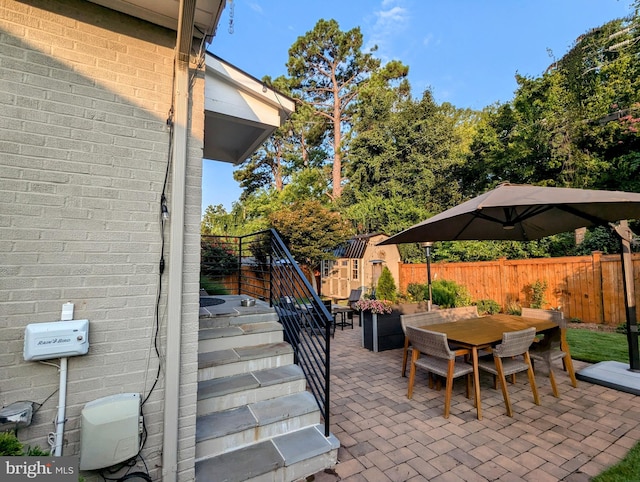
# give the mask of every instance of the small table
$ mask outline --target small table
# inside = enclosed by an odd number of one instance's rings
[[[424,329],[447,334],[447,341],[471,350],[474,373],[474,386],[475,402],[478,420],[482,419],[480,395],[478,361],[478,350],[501,342],[503,333],[521,330],[535,326],[537,334],[560,328],[552,321],[529,318],[513,315],[499,314],[488,316],[465,319],[453,322],[436,324],[419,327]]]
[[[350,306],[332,304],[331,310],[333,314],[341,316],[341,322],[336,324],[336,326],[340,326],[342,330],[343,328],[349,324],[345,320],[346,314],[354,311]],[[351,326],[353,329],[353,322],[351,322]]]

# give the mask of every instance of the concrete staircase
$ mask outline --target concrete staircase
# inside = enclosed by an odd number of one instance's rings
[[[332,435],[325,437],[320,411],[314,398],[307,390],[303,371],[293,363],[293,348],[283,341],[283,330],[274,310],[258,302],[257,309],[215,315],[206,310],[201,310],[199,341],[198,401],[196,433],[196,481],[202,482],[278,481],[287,482],[297,481],[336,464],[339,441]]]

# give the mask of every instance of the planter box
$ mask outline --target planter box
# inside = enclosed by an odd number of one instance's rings
[[[404,334],[401,327],[399,313],[383,314],[375,314],[368,312],[361,312],[362,324],[362,345],[367,349],[376,352],[403,347],[404,343]]]
[[[413,303],[409,304],[393,305],[391,314],[374,314],[369,311],[361,312],[360,317],[362,324],[362,346],[367,349],[377,352],[392,349],[403,348],[405,336],[400,321],[400,315],[427,311],[427,307],[426,303]]]

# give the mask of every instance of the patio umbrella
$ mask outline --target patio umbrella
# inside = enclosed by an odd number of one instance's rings
[[[622,244],[622,261],[627,321],[627,332],[631,371],[640,371],[640,362],[638,352],[638,338],[630,244],[633,234],[626,225],[626,221],[617,225],[611,224],[623,220],[640,218],[640,193],[517,185],[505,183],[494,189],[445,211],[411,227],[383,241],[380,245],[420,242],[463,240],[513,240],[528,241],[563,232],[599,225],[611,226]]]
[[[584,227],[603,225],[624,219],[640,219],[640,194],[615,191],[606,191],[505,184],[434,216],[403,231],[387,239],[379,244],[396,244],[416,242],[463,240],[535,240],[543,237]]]

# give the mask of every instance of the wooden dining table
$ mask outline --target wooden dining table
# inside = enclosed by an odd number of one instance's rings
[[[504,314],[495,314],[486,316],[457,320],[457,321],[424,326],[419,328],[446,334],[448,342],[462,348],[467,348],[471,350],[474,381],[474,398],[478,420],[482,420],[482,414],[480,394],[478,362],[478,351],[501,342],[503,333],[521,330],[535,326],[537,334],[541,334],[560,328],[551,321]]]

